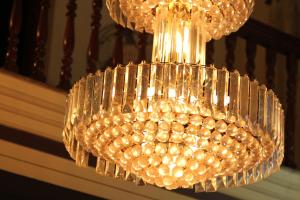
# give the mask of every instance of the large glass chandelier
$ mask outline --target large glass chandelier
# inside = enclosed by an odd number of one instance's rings
[[[279,169],[283,159],[284,143],[284,118],[282,106],[273,92],[246,75],[241,76],[237,71],[230,72],[225,68],[216,68],[212,66],[205,66],[205,43],[211,39],[218,39],[235,31],[247,20],[253,9],[254,0],[106,0],[112,19],[125,27],[154,34],[152,60],[150,64],[143,62],[139,64],[130,63],[125,66],[121,65],[91,74],[75,83],[68,96],[63,139],[67,150],[78,166],[88,166],[89,154],[97,157],[96,171],[100,174],[134,182],[150,184],[170,189],[195,187],[196,191],[215,191],[223,187],[239,186],[256,182],[268,176]]]

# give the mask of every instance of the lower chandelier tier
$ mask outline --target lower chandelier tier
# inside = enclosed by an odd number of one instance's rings
[[[267,90],[264,85],[260,86],[257,81],[250,81],[248,76],[241,76],[237,71],[229,72],[224,68],[218,69],[213,66],[207,66],[173,63],[156,63],[148,64],[143,62],[137,65],[130,63],[126,67],[118,66],[113,69],[108,68],[103,72],[98,71],[95,75],[91,74],[77,82],[71,90],[67,100],[67,108],[63,138],[67,150],[78,166],[88,166],[89,154],[97,157],[96,171],[100,174],[134,182],[138,184],[142,183],[151,184],[169,189],[184,188],[195,188],[196,192],[205,191],[215,191],[223,187],[229,187],[245,185],[261,180],[279,169],[283,159],[284,131],[284,117],[282,107],[278,99],[271,90]]]

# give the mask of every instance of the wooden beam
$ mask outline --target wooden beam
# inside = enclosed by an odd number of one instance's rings
[[[63,126],[65,99],[66,94],[65,93],[54,88],[41,83],[16,74],[10,73],[4,70],[0,70],[0,124],[1,124],[28,132],[56,141],[61,141],[61,134]]]
[[[95,169],[91,168],[80,168],[75,165],[73,161],[65,159],[45,153],[15,144],[1,140],[0,141],[1,150],[0,155],[0,169],[43,181],[49,183],[57,185],[85,193],[109,199],[128,199],[132,200],[167,199],[177,200],[181,199],[183,200],[194,199],[189,197],[188,197],[152,186],[137,186],[132,183],[118,180],[108,177],[99,176],[95,173]]]

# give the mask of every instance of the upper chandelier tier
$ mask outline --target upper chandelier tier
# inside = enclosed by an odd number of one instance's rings
[[[150,33],[154,33],[154,23],[157,16],[156,11],[156,7],[166,6],[170,8],[174,7],[178,2],[181,6],[177,9],[186,9],[187,13],[192,16],[198,16],[202,21],[202,16],[204,16],[204,20],[203,24],[206,31],[206,40],[215,39],[220,39],[222,36],[227,35],[238,30],[247,20],[252,12],[254,5],[254,0],[106,0],[111,17],[118,23],[125,27],[142,32],[143,31]]]

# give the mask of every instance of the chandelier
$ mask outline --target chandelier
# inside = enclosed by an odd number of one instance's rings
[[[249,18],[254,5],[254,0],[106,0],[111,17],[118,23],[125,27],[154,34],[152,57],[152,63],[143,62],[139,64],[130,63],[125,66],[118,65],[114,68],[107,67],[104,72],[98,71],[83,78],[75,83],[68,96],[63,135],[63,140],[67,150],[78,166],[87,166],[90,153],[97,158],[96,170],[99,174],[137,183],[151,184],[169,189],[184,188],[193,188],[197,191],[215,191],[221,188],[240,186],[256,182],[279,170],[283,159],[284,143],[284,118],[282,106],[273,92],[246,75],[241,75],[236,71],[230,72],[225,68],[216,68],[212,65],[205,67],[205,43],[211,39],[218,39],[235,31]]]

